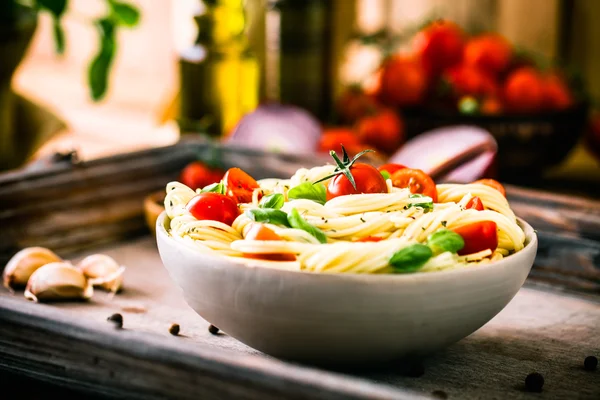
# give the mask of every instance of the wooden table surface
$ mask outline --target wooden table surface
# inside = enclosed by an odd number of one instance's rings
[[[282,392],[296,398],[415,398],[421,395],[432,398],[499,399],[507,398],[522,399],[596,399],[600,398],[600,370],[592,372],[583,370],[583,359],[589,355],[600,356],[600,303],[593,297],[583,298],[527,283],[508,306],[490,322],[472,335],[441,352],[423,361],[424,373],[421,377],[407,377],[405,365],[368,366],[366,371],[324,371],[273,359],[244,345],[223,333],[212,335],[207,330],[209,324],[189,307],[163,267],[153,237],[144,237],[124,244],[95,249],[92,253],[101,252],[112,256],[126,267],[124,290],[113,298],[97,290],[90,302],[72,303],[34,304],[25,300],[21,291],[13,295],[2,288],[0,295],[0,337],[0,369],[19,371],[75,387],[86,375],[101,376],[101,383],[85,383],[84,389],[106,394],[116,394],[113,390],[135,388],[137,398],[162,398],[165,394],[160,387],[160,382],[145,382],[153,376],[151,372],[131,376],[126,386],[123,380],[127,374],[111,355],[100,348],[94,356],[62,360],[60,351],[49,349],[46,354],[36,354],[33,359],[28,349],[32,344],[26,341],[22,343],[18,331],[10,328],[16,317],[6,317],[8,309],[21,308],[25,314],[47,314],[65,324],[90,324],[111,333],[113,342],[123,339],[133,347],[151,339],[188,354],[191,360],[207,348],[214,357],[230,357],[263,371],[297,375],[320,386],[313,388],[315,392],[285,389],[273,398],[282,398]],[[200,389],[183,381],[171,382],[169,390],[183,398],[224,398],[206,389],[206,382],[201,382]],[[542,394],[525,392],[524,378],[535,370],[546,378]],[[124,330],[113,330],[105,319],[117,311],[124,316]],[[255,397],[250,387],[246,393],[243,388],[234,395],[246,398],[271,398],[260,395]],[[168,329],[173,322],[181,325],[181,334],[177,337],[170,335]],[[169,364],[169,358],[153,360],[156,365]],[[31,322],[18,323],[19,329]],[[94,351],[94,347],[86,347],[87,351]]]

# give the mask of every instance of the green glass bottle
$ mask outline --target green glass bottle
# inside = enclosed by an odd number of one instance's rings
[[[178,120],[182,134],[189,133],[203,133],[215,137],[222,137],[227,135],[243,115],[255,109],[258,105],[259,73],[257,60],[248,43],[245,30],[246,22],[243,0],[203,0],[201,9],[194,18],[198,27],[198,34],[194,45],[180,54],[180,106]]]
[[[268,0],[265,24],[265,72],[264,81],[267,100],[296,105],[306,109],[321,120],[328,119],[332,102],[331,84],[332,8],[332,0]]]

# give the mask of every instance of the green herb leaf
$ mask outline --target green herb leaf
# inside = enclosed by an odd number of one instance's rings
[[[394,271],[403,273],[416,271],[422,267],[433,255],[432,251],[428,246],[421,244],[414,244],[400,250],[393,255],[390,260],[390,265],[396,270]]]
[[[138,9],[132,5],[127,3],[114,0],[109,0],[109,4],[111,9],[111,14],[114,19],[120,24],[129,27],[133,27],[137,25],[139,21],[140,17],[140,13]]]
[[[258,209],[247,210],[244,214],[252,220],[256,222],[263,222],[286,226],[287,227],[292,227],[288,221],[288,215],[284,212],[277,209],[272,209],[260,208]]]
[[[427,242],[428,246],[437,254],[447,251],[452,253],[456,253],[461,250],[464,246],[464,239],[458,234],[450,230],[446,229],[441,229],[428,236]]]
[[[288,199],[305,199],[312,200],[320,204],[325,204],[326,200],[326,188],[322,183],[318,183],[305,182],[297,186],[296,186],[288,191]]]
[[[406,207],[407,209],[413,207],[419,207],[423,208],[426,212],[432,211],[433,209],[433,202],[431,199],[429,202],[417,203],[409,203]],[[421,198],[428,197],[421,194],[413,194],[409,195],[409,198]]]
[[[381,175],[383,176],[385,180],[390,179],[391,177],[390,173],[387,171],[383,170],[382,172],[381,170]]]
[[[57,54],[63,54],[65,47],[65,38],[64,31],[61,24],[61,18],[66,10],[67,0],[36,0],[35,4],[38,9],[44,9],[48,11],[52,14],[53,20],[53,31],[56,50]]]
[[[275,193],[270,195],[269,195],[262,198],[260,202],[259,207],[267,209],[280,209],[284,204],[285,200],[283,195],[279,193]]]
[[[218,183],[214,183],[204,187],[201,191],[201,193],[205,193],[208,192],[214,193],[225,194],[225,186],[222,181]]]
[[[319,229],[315,227],[302,218],[297,210],[293,208],[288,216],[288,220],[289,224],[292,228],[304,230],[316,238],[321,243],[327,243],[327,238],[325,234]]]
[[[88,71],[88,77],[92,100],[98,101],[103,98],[106,93],[108,85],[108,77],[114,56],[116,47],[115,36],[115,24],[113,20],[108,18],[103,18],[96,21],[100,36],[100,47],[99,51],[92,61]]]

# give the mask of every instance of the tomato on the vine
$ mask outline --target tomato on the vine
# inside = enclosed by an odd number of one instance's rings
[[[225,183],[225,193],[232,198],[238,203],[248,203],[252,201],[252,196],[255,189],[259,189],[260,187],[256,180],[239,168],[230,168],[226,173],[223,179]]]
[[[489,249],[493,251],[497,248],[498,244],[497,231],[497,224],[492,221],[481,221],[461,226],[452,230],[460,235],[464,241],[464,247],[457,253],[460,255],[466,255],[475,253]]]
[[[246,234],[245,239],[248,240],[273,241],[279,241],[284,240],[272,230],[264,225],[259,223],[254,223]],[[295,255],[288,253],[268,253],[264,254],[256,253],[244,253],[244,257],[248,258],[261,259],[275,261],[295,261],[296,259]]]
[[[204,192],[193,197],[186,206],[187,210],[198,220],[212,220],[224,223],[225,224],[231,226],[233,222],[240,213],[236,203],[231,197],[222,194],[210,192]]]
[[[475,184],[482,184],[493,188],[497,190],[505,197],[506,197],[506,192],[504,186],[496,180],[492,179],[482,179],[472,182]]]
[[[349,169],[354,179],[356,185],[356,189],[344,174],[339,174],[332,178],[329,183],[327,189],[327,201],[339,196],[354,194],[371,193],[388,193],[387,183],[379,171],[374,167],[368,164],[362,163],[354,163]]]
[[[409,188],[412,194],[422,194],[426,196],[431,197],[434,203],[437,202],[437,190],[436,185],[432,178],[423,171],[418,169],[405,168],[396,171],[391,176],[393,186],[400,188]]]

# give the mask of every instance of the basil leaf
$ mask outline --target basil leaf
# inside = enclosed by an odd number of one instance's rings
[[[118,22],[122,25],[129,27],[133,27],[137,25],[140,19],[140,13],[138,9],[134,6],[130,4],[123,2],[115,0],[109,0],[109,4],[111,9],[111,13]]]
[[[426,212],[432,211],[433,209],[433,202],[431,199],[429,202],[421,203],[409,203],[406,207],[406,209],[413,207],[419,207],[423,208]],[[409,198],[421,198],[428,197],[421,194],[413,194],[409,195]]]
[[[398,251],[392,256],[389,262],[391,266],[393,266],[396,272],[413,272],[419,269],[433,256],[433,252],[428,246],[421,244],[413,244]]]
[[[297,186],[296,186],[288,191],[288,199],[305,199],[312,200],[320,204],[325,204],[326,200],[326,188],[322,183],[318,183],[305,182]]]
[[[315,227],[306,221],[302,217],[294,207],[288,216],[289,225],[293,228],[304,230],[316,238],[321,243],[327,243],[327,238],[325,234],[319,229]]]
[[[385,170],[383,170],[382,172],[381,170],[381,174],[384,178],[386,180],[391,178],[391,176],[389,172]]]
[[[262,198],[259,205],[260,208],[269,209],[280,209],[284,204],[285,200],[283,195],[279,193],[275,193],[270,195],[269,195]]]
[[[428,246],[436,253],[441,253],[447,251],[452,253],[456,253],[461,250],[464,246],[464,239],[458,234],[450,230],[446,229],[441,229],[428,236],[427,242]]]
[[[225,194],[225,187],[222,181],[218,183],[214,183],[209,185],[205,187],[201,190],[201,193],[210,192],[214,193]]]
[[[263,222],[286,226],[287,227],[291,226],[288,220],[288,215],[284,212],[280,210],[275,209],[259,208],[259,209],[246,210],[245,215],[252,220],[256,222]]]

